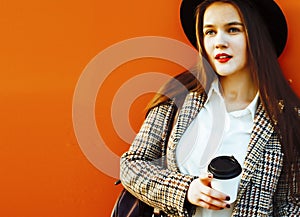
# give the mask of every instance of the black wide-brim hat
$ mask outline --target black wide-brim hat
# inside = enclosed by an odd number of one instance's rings
[[[251,1],[255,4],[259,11],[268,29],[274,45],[276,52],[278,58],[283,51],[285,47],[287,40],[288,31],[287,24],[285,17],[282,11],[275,1],[271,0],[244,0],[247,1]],[[181,24],[184,31],[187,37],[193,46],[197,49],[197,45],[195,25],[196,24],[195,15],[195,10],[197,6],[206,0],[183,0],[181,4],[180,13]]]

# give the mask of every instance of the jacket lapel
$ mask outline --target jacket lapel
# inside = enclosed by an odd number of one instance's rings
[[[171,170],[179,172],[179,169],[176,163],[176,147],[179,141],[183,134],[195,117],[196,117],[200,110],[203,106],[206,100],[206,94],[204,93],[201,94],[197,92],[192,92],[187,95],[182,107],[179,112],[177,120],[171,133],[170,139],[169,139],[167,155],[168,162],[168,166]]]
[[[244,164],[244,169],[241,180],[239,193],[238,200],[244,192],[251,178],[252,177],[257,166],[258,160],[262,158],[263,153],[270,138],[274,131],[274,129],[270,119],[267,114],[263,106],[260,102],[256,112],[254,122],[254,126],[251,135],[247,153]]]

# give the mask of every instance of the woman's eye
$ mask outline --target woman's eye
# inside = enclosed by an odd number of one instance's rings
[[[205,30],[205,35],[211,35],[215,34],[215,31],[211,30],[207,30],[206,32]]]
[[[231,28],[227,31],[229,31],[229,33],[234,33],[239,32],[241,31],[237,28]]]

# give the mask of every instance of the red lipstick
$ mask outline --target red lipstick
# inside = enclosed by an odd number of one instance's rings
[[[225,63],[229,61],[229,60],[233,57],[225,53],[219,53],[221,54],[217,54],[215,57],[215,59],[221,63]]]

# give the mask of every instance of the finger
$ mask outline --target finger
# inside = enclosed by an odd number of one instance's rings
[[[228,204],[225,202],[212,197],[208,196],[204,194],[201,194],[200,196],[200,200],[198,201],[202,201],[210,205],[215,207],[222,208],[228,207]]]
[[[214,206],[214,205],[207,203],[204,201],[200,201],[195,205],[202,207],[203,208],[215,210],[221,210],[224,208],[222,207]]]
[[[211,173],[201,173],[199,176],[200,179],[207,179],[211,180],[213,178],[213,174]]]
[[[201,185],[200,188],[201,192],[208,196],[221,200],[228,200],[229,198],[229,196],[223,193],[212,188],[211,189],[210,182],[211,184],[210,180],[212,179],[208,178],[200,178],[199,180]]]
[[[211,183],[213,176],[213,174],[209,173],[204,173],[202,174],[201,174],[199,178],[204,185],[211,187]]]

